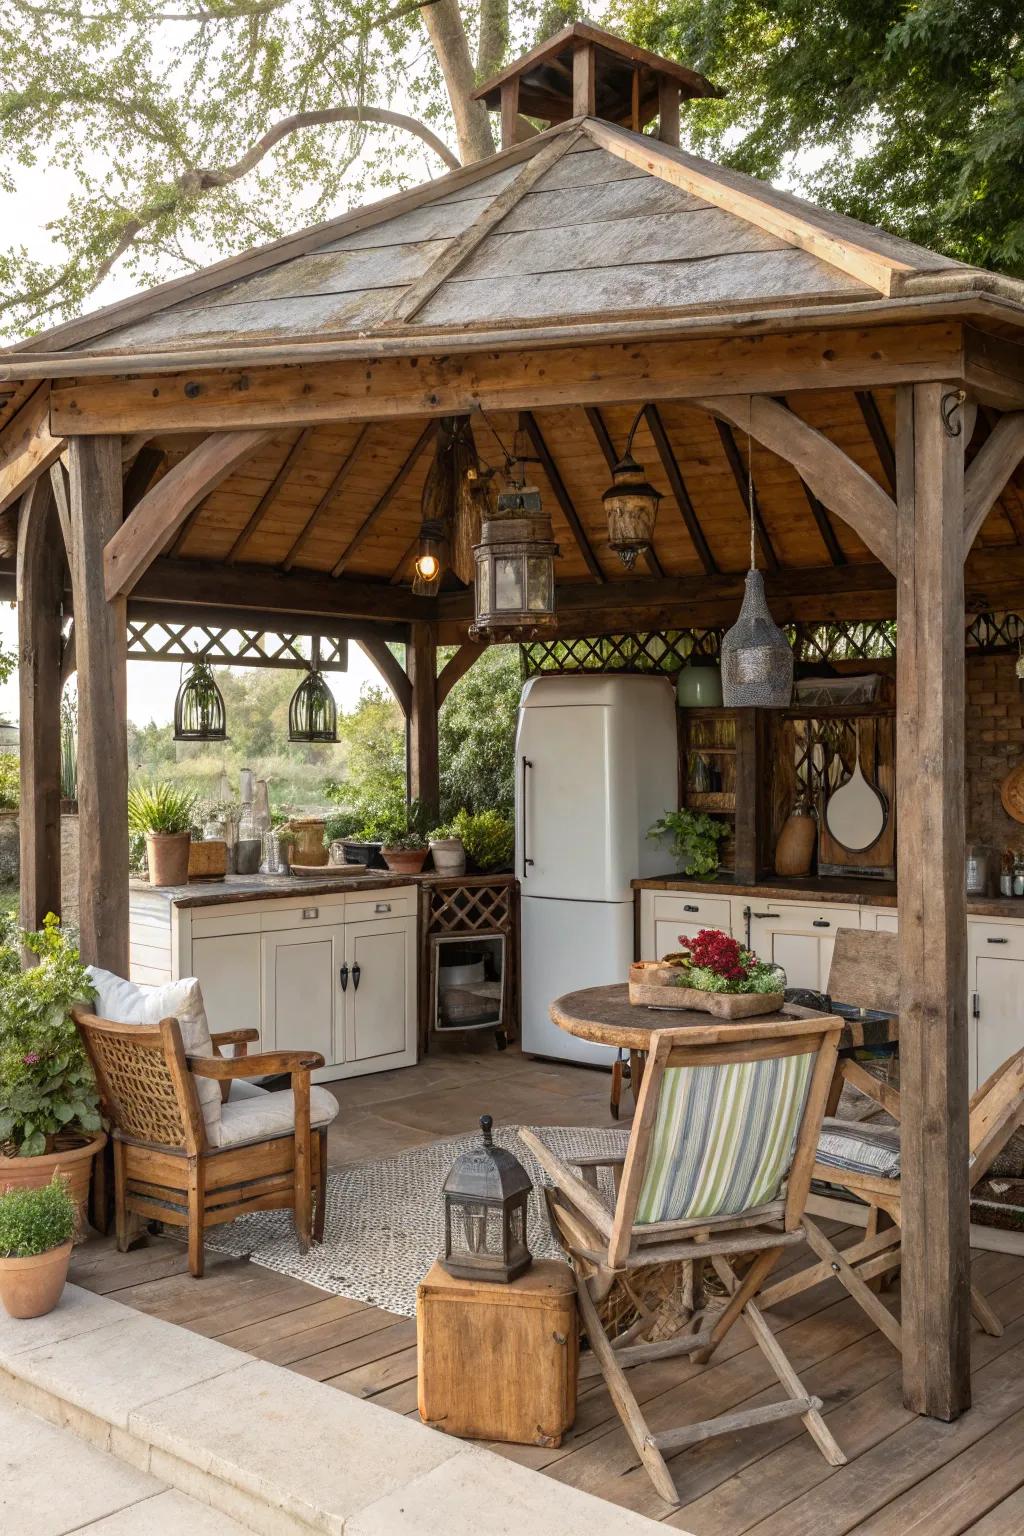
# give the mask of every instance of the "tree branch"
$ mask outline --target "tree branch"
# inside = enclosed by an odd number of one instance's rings
[[[465,164],[473,163],[494,154],[495,148],[488,112],[483,103],[471,97],[476,82],[466,34],[457,0],[436,0],[435,4],[423,10],[423,20],[445,80],[455,122],[460,153]]]

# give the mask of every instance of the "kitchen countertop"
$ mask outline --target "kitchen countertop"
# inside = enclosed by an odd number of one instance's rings
[[[898,904],[896,884],[891,881],[830,878],[808,880],[774,877],[766,878],[755,884],[739,884],[724,876],[704,881],[681,875],[635,880],[631,883],[634,890],[648,889],[745,896],[752,898],[785,899],[815,903],[837,903],[895,908]],[[1024,899],[1000,897],[967,897],[967,913],[971,915],[1024,920]]]
[[[180,886],[156,887],[143,880],[131,880],[129,890],[162,898],[171,906],[186,908],[221,905],[249,901],[379,890],[422,883],[424,877],[393,873],[386,870],[372,871],[359,875],[345,875],[326,866],[324,876],[297,877],[293,876],[228,875],[218,880],[196,880]]]

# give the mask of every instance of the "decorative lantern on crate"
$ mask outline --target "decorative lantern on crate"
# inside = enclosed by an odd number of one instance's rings
[[[526,1271],[533,1260],[526,1243],[527,1205],[532,1186],[529,1176],[513,1154],[492,1141],[492,1116],[484,1115],[481,1119],[482,1143],[457,1157],[445,1182],[445,1247],[442,1265],[453,1277],[508,1284]]]

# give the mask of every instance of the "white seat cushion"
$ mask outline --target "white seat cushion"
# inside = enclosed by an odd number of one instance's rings
[[[900,1138],[898,1126],[845,1121],[832,1118],[824,1118],[815,1156],[817,1162],[837,1170],[865,1174],[884,1179],[898,1179],[900,1175]]]
[[[216,1138],[211,1136],[211,1145],[221,1148],[266,1140],[292,1134],[294,1127],[294,1098],[291,1090],[270,1092],[247,1080],[232,1081],[228,1101],[222,1105]],[[339,1110],[338,1102],[328,1090],[313,1084],[310,1090],[310,1120],[312,1128],[321,1129],[333,1122]]]
[[[215,1054],[199,981],[195,978],[184,978],[159,986],[139,985],[92,965],[87,969],[98,995],[94,1005],[97,1015],[112,1022],[151,1025],[171,1016],[178,1020],[185,1052],[189,1055],[211,1056]],[[221,1115],[221,1093],[218,1081],[193,1077],[209,1143],[215,1146]]]

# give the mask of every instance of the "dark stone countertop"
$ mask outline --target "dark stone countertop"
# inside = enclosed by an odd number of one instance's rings
[[[326,865],[324,875],[301,877],[294,876],[228,875],[221,879],[195,880],[181,886],[156,887],[143,880],[131,880],[130,893],[144,893],[161,898],[170,905],[183,908],[213,906],[267,899],[298,898],[346,892],[364,892],[418,884],[424,877],[392,873],[386,870],[372,871],[359,875],[347,875]]]
[[[896,884],[892,881],[831,878],[811,878],[801,879],[765,878],[755,884],[738,884],[726,876],[704,881],[682,875],[633,880],[633,890],[647,889],[706,893],[817,903],[837,903],[895,908],[898,904]],[[967,914],[1024,921],[1024,898],[991,897],[967,897]]]

